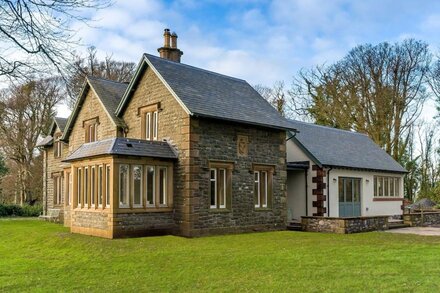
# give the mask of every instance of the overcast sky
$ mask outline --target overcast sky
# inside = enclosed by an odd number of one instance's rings
[[[278,0],[272,1],[246,0],[208,0],[204,1],[188,0],[165,1],[155,0],[116,0],[112,7],[99,11],[92,16],[95,20],[91,27],[77,26],[78,33],[84,44],[96,46],[101,56],[112,54],[115,59],[138,62],[143,52],[157,54],[157,48],[163,44],[163,28],[169,28],[178,34],[178,47],[183,51],[182,62],[199,67],[245,79],[251,84],[271,85],[278,80],[284,80],[288,85],[294,74],[302,68],[309,68],[317,64],[330,63],[342,57],[354,46],[365,43],[375,44],[383,41],[396,42],[409,37],[423,40],[429,43],[433,52],[439,51],[440,11],[440,1],[371,0],[367,1],[311,0]],[[435,113],[432,103],[425,106],[424,117],[430,119]],[[60,109],[62,117],[69,114],[66,110]]]

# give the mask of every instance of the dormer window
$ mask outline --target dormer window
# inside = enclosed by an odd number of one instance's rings
[[[99,125],[98,117],[84,121],[83,122],[83,126],[85,130],[85,143],[87,143],[97,141],[98,133],[98,123]]]
[[[139,114],[141,117],[141,138],[147,140],[158,140],[158,124],[159,116],[158,118],[159,108],[159,103],[139,108]]]

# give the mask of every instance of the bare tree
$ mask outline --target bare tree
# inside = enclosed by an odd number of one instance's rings
[[[62,74],[66,65],[72,60],[74,48],[80,43],[72,27],[73,22],[86,22],[91,20],[84,16],[88,10],[94,10],[106,7],[110,4],[109,0],[34,0],[30,1],[24,0],[0,0],[0,77],[17,78],[27,78],[37,72],[51,73],[55,70]]]
[[[78,55],[75,61],[71,67],[67,82],[67,91],[69,96],[67,103],[71,109],[73,108],[86,76],[92,76],[104,78],[115,81],[122,82],[127,82],[131,80],[135,70],[135,63],[131,62],[117,61],[113,59],[112,55],[107,55],[103,61],[98,60],[96,48],[92,46],[88,48],[87,56],[83,57]]]
[[[285,85],[283,81],[278,81],[274,83],[272,87],[268,87],[263,85],[254,85],[254,89],[264,98],[284,117],[290,117],[292,113],[289,108],[287,97],[287,90],[285,89]]]
[[[35,163],[35,159],[38,154],[36,150],[37,141],[43,134],[47,134],[47,131],[55,113],[55,107],[62,98],[62,93],[59,81],[55,79],[43,79],[45,80],[32,81],[17,86],[12,85],[1,93],[0,100],[0,147],[8,159],[16,165],[17,174],[15,175],[17,191],[18,192],[16,201],[21,204],[30,200],[31,190],[30,185],[38,175],[32,172]]]
[[[424,103],[428,96],[426,89],[428,73],[431,61],[431,56],[426,43],[411,39],[391,45],[385,42],[374,46],[369,44],[359,46],[350,51],[342,60],[331,65],[301,72],[295,81],[291,92],[294,98],[295,109],[303,114],[307,115],[320,124],[359,131],[367,134],[397,160],[401,158],[406,147],[404,143],[408,134],[408,130],[420,115]]]

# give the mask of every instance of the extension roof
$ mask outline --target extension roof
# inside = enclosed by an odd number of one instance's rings
[[[116,111],[116,116],[121,117],[131,97],[133,90],[136,86],[146,68],[150,67],[188,114],[194,116],[219,119],[224,120],[278,129],[292,129],[291,125],[251,86],[244,80],[235,78],[176,62],[171,61],[148,54],[144,54],[136,72]]]
[[[81,146],[62,162],[68,162],[104,155],[116,155],[142,157],[151,157],[169,159],[177,159],[177,154],[171,145],[166,142],[141,140],[140,139],[120,138],[113,138],[84,144]]]
[[[324,166],[369,170],[399,173],[407,173],[405,169],[365,134],[354,132],[302,122],[292,120],[288,120],[291,126],[299,131],[296,135],[292,133],[292,139],[317,165]]]
[[[125,127],[124,121],[120,118],[116,116],[115,112],[127,88],[127,84],[106,79],[94,77],[87,77],[80,95],[74,107],[74,109],[67,122],[66,125],[62,140],[67,140],[69,136],[75,121],[78,115],[89,89],[92,89],[101,103],[105,111],[108,115],[116,127]]]

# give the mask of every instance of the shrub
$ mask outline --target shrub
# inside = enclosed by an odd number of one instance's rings
[[[43,209],[41,205],[26,205],[22,206],[16,205],[0,204],[0,217],[20,216],[23,217],[36,217],[40,215],[42,213]]]

